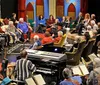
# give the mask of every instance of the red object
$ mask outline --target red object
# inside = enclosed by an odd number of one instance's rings
[[[64,6],[64,0],[57,0],[57,6]]]
[[[27,39],[27,34],[24,34],[24,39]]]
[[[75,12],[76,9],[75,8],[74,4],[71,3],[68,8],[68,12]]]
[[[26,16],[25,13],[26,9],[25,8],[25,4],[26,0],[18,0],[18,18],[24,18],[25,20]]]
[[[43,5],[43,3],[44,5],[43,0],[36,0],[36,5]]]
[[[52,36],[48,37],[44,37],[41,42],[43,43],[41,44],[46,44],[54,42],[54,40],[50,37]]]
[[[38,37],[42,39],[45,37],[44,34],[40,33],[31,33],[30,39],[31,37],[31,39],[34,38],[35,34],[36,35],[40,36]]]

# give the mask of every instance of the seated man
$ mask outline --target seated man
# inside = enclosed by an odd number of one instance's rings
[[[66,68],[64,69],[62,75],[63,73],[64,80],[60,82],[60,85],[80,85],[80,82],[79,84],[80,78],[78,78],[79,81],[75,80],[77,79],[73,79],[72,74],[72,70],[68,68]]]
[[[41,44],[41,40],[40,42],[39,37],[40,36],[36,35],[34,37],[34,44],[33,44],[31,49],[37,50],[38,49],[42,47]]]
[[[24,20],[25,19],[21,18],[20,17],[19,22],[17,25],[17,29],[19,29],[19,30],[22,34],[22,42],[24,40],[26,42],[29,38],[30,35],[29,34],[28,24],[25,22],[24,21]],[[29,35],[28,36],[28,38],[26,39],[24,39],[24,33],[25,34]]]
[[[20,33],[16,30],[16,28],[13,23],[13,21],[9,21],[9,24],[6,30],[7,33],[13,37],[13,42],[19,41],[20,36],[21,37]]]
[[[45,37],[41,40],[43,41],[41,41],[43,45],[46,44],[54,42],[53,41],[52,37],[51,37],[49,32],[45,32]]]

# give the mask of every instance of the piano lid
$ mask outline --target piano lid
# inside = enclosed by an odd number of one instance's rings
[[[58,61],[66,59],[66,55],[61,53],[57,53],[44,51],[33,50],[31,49],[26,49],[26,50],[28,53],[28,58],[30,59],[31,58],[35,58],[46,59]]]

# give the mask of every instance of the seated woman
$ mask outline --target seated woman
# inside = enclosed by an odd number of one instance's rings
[[[34,44],[33,44],[31,49],[36,50],[41,48],[42,46],[40,39],[39,41],[39,37],[40,36],[36,35],[34,37]]]
[[[39,17],[38,24],[38,32],[40,33],[44,33],[46,25],[46,23],[44,18],[41,14]]]
[[[55,23],[55,20],[53,16],[54,15],[50,15],[48,20],[47,21],[47,26],[53,26],[51,25]]]
[[[45,37],[43,38],[41,42],[42,42],[42,45],[50,43],[54,42],[53,41],[52,37],[51,37],[49,32],[47,30],[45,33]]]
[[[58,31],[58,37],[57,37],[54,39],[54,43],[58,43],[61,39],[63,35],[63,32],[62,31]]]

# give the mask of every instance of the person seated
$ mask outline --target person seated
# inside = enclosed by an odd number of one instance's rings
[[[45,32],[46,22],[43,16],[41,15],[39,16],[38,25],[38,30],[36,30],[40,33],[44,33]]]
[[[62,31],[58,31],[58,37],[54,38],[54,43],[58,43],[61,39],[63,35],[63,32]]]
[[[9,23],[9,19],[6,17],[3,21],[4,25],[8,25]]]
[[[68,68],[65,68],[62,73],[62,74],[64,78],[64,80],[60,82],[60,85],[79,85],[83,82],[81,82],[81,78],[77,76],[78,78],[78,80],[74,79],[72,76],[72,70]]]
[[[51,16],[50,14],[49,18],[46,23],[47,23],[47,26],[53,26],[51,25],[55,23],[55,20],[52,14]]]
[[[98,26],[93,19],[92,21],[91,19],[90,24],[92,28],[92,30],[98,31],[96,30],[98,30]]]
[[[20,33],[16,30],[16,27],[14,26],[13,21],[9,21],[9,24],[7,29],[6,30],[7,33],[13,37],[13,40],[14,42],[19,41],[20,36],[21,37]]]
[[[18,22],[16,18],[16,13],[12,13],[12,17],[11,15],[10,21],[13,21],[15,27],[16,27]]]
[[[21,39],[22,37],[22,41],[26,42],[30,37],[29,32],[28,25],[25,21],[24,23],[24,19],[22,18],[20,18],[19,21],[18,25],[17,23],[17,28],[22,34]],[[24,34],[27,34],[28,38],[27,36],[25,40],[24,38]]]
[[[45,37],[43,38],[41,42],[42,42],[42,45],[54,42],[54,41],[50,35],[50,34],[47,30],[45,33]]]
[[[99,85],[100,84],[99,80],[100,82],[100,58],[94,58],[93,64],[91,63],[93,66],[92,65],[93,69],[87,77],[87,85]],[[97,80],[96,81],[96,79],[97,79]],[[94,80],[95,80],[95,81],[94,82]],[[97,81],[98,81],[98,82],[97,83]]]
[[[36,50],[42,48],[42,45],[40,39],[39,41],[39,37],[40,36],[36,35],[34,37],[34,44],[33,44],[31,49]]]
[[[90,38],[90,36],[89,32],[85,32],[84,37],[86,41],[86,45],[87,44]]]

